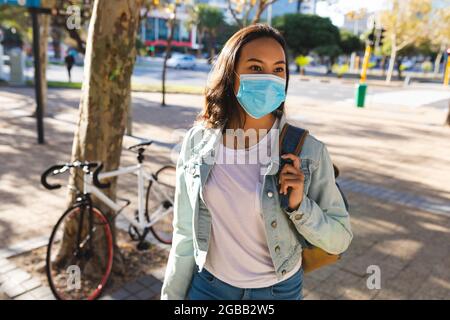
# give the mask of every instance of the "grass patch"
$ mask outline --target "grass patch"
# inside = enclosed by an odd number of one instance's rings
[[[49,88],[62,88],[77,89],[81,89],[82,83],[80,82],[71,82],[53,81],[48,81],[47,84]]]
[[[196,94],[203,94],[204,92],[204,88],[200,86],[175,85],[169,85],[171,84],[167,85],[166,86],[166,93],[173,93]],[[132,84],[132,91],[151,92],[161,92],[161,89],[162,85],[160,84]]]
[[[168,84],[170,85],[166,85],[166,93],[179,94],[204,94],[204,88],[200,86],[176,85],[172,85]],[[81,89],[83,83],[79,82],[74,82],[52,81],[48,81],[48,88],[60,88],[77,89]],[[161,84],[132,84],[132,91],[146,92],[150,92],[161,93]],[[27,86],[33,86],[33,81],[27,81]]]

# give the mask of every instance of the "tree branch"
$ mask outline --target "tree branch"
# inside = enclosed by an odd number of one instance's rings
[[[244,27],[243,26],[243,24],[241,20],[237,17],[236,12],[232,7],[231,0],[226,1],[228,2],[228,8],[234,19],[240,28]]]

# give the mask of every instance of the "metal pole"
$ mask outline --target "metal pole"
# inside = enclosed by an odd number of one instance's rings
[[[372,49],[370,45],[367,45],[366,48],[363,63],[361,75],[360,83],[366,83],[368,65],[370,60],[371,50]]]
[[[268,7],[267,14],[268,17],[267,20],[268,25],[271,26],[272,24],[272,3],[270,3]]]
[[[449,85],[450,75],[450,48],[448,49],[447,50],[447,61],[445,66],[444,77],[444,83],[443,81],[444,86],[448,86]]]
[[[38,15],[37,11],[30,7],[30,13],[32,18],[33,40],[34,67],[35,71],[34,78],[35,76],[35,84],[36,106],[37,132],[38,138],[38,144],[45,144],[44,135],[43,112],[43,103],[42,86],[41,79],[42,71],[41,66],[39,45],[40,41],[40,32],[39,28]]]

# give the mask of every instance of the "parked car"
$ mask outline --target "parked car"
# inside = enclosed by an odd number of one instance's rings
[[[196,65],[196,60],[195,56],[191,55],[181,54],[173,54],[172,57],[167,60],[167,66],[172,68],[179,69],[194,69]]]

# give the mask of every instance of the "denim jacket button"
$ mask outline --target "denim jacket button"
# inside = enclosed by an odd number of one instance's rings
[[[303,214],[297,214],[299,213],[295,214],[294,218],[296,219],[294,220],[300,220],[302,218]]]
[[[269,198],[272,198],[273,196],[273,192],[271,191],[270,190],[267,194]]]
[[[286,273],[286,270],[284,268],[282,271],[282,272],[283,277]]]
[[[271,226],[274,228],[278,227],[277,226],[277,222],[274,220],[273,222],[272,220]]]
[[[280,252],[280,247],[277,245],[275,248],[275,252],[278,253]]]

